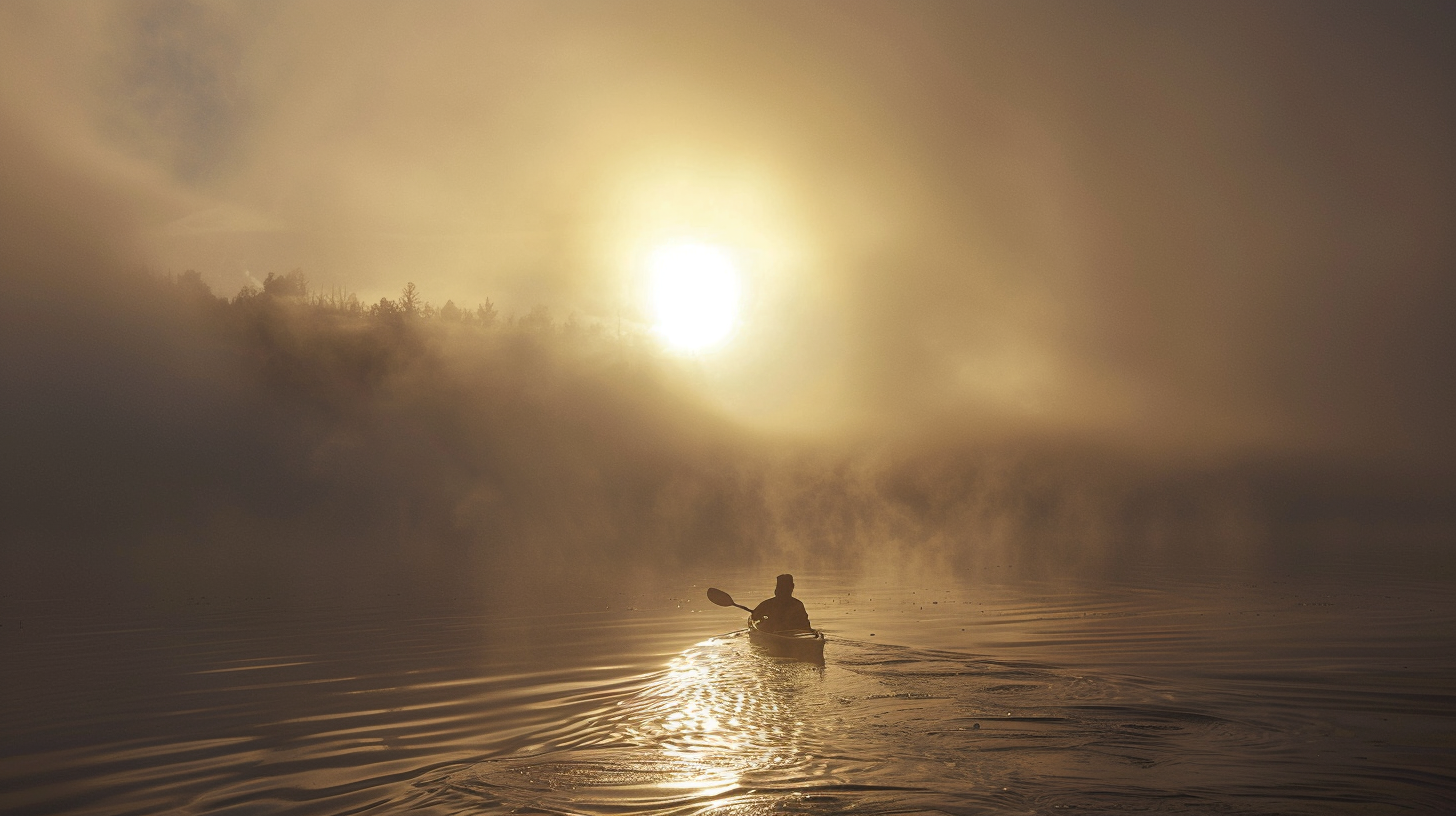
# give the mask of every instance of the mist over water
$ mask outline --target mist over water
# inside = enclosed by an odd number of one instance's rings
[[[913,579],[947,570],[996,567],[1027,578],[1084,579],[1154,569],[1176,577],[1212,568],[1301,572],[1352,559],[1408,561],[1412,569],[1445,569],[1449,505],[1442,480],[1350,458],[1260,454],[1217,464],[1117,447],[1093,436],[1025,430],[1011,437],[977,429],[824,440],[766,433],[734,423],[691,388],[692,366],[656,351],[647,338],[575,321],[557,325],[545,311],[511,320],[387,312],[265,292],[222,301],[194,277],[171,281],[133,274],[123,301],[104,316],[86,311],[85,296],[62,298],[37,331],[44,354],[67,354],[66,363],[13,356],[12,381],[28,398],[6,406],[14,435],[4,498],[14,591],[30,596],[119,591],[134,583],[164,594],[303,592],[447,585],[462,591],[516,581],[601,580],[694,567],[855,568]]]
[[[849,3],[292,5],[160,1],[93,5],[12,2],[0,10],[0,811],[23,813],[451,812],[662,813],[1447,812],[1453,801],[1456,536],[1456,326],[1453,16],[1445,6]],[[715,346],[688,354],[652,326],[649,259],[673,246],[705,247],[739,311],[713,310]],[[823,668],[772,660],[750,646],[736,613],[706,603],[708,585],[755,604],[788,571],[829,642]]]

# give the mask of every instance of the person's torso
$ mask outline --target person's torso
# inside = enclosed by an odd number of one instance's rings
[[[761,603],[755,611],[768,619],[768,625],[764,628],[772,630],[795,629],[805,629],[810,628],[809,618],[801,601],[793,597],[779,597],[775,596]]]

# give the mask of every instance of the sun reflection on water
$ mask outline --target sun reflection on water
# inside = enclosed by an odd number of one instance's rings
[[[664,673],[633,700],[623,702],[632,714],[622,719],[617,737],[636,744],[657,745],[663,764],[675,770],[658,784],[662,789],[695,790],[699,795],[718,796],[745,786],[744,776],[812,760],[812,736],[806,732],[804,717],[797,710],[799,686],[810,678],[820,678],[819,669],[806,664],[794,664],[754,654],[740,639],[715,638],[693,647],[673,659]]]

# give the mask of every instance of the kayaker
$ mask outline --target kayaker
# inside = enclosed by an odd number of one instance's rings
[[[794,582],[792,574],[782,574],[777,576],[777,581],[774,596],[760,603],[751,613],[751,620],[764,622],[759,628],[766,631],[805,630],[812,628],[808,615],[802,602],[793,597]]]

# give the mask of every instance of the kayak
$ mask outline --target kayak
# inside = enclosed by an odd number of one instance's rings
[[[750,621],[748,627],[750,642],[774,656],[791,658],[806,662],[823,663],[824,657],[825,638],[822,632],[815,630],[787,630],[779,632],[771,632],[758,629],[758,621]]]

